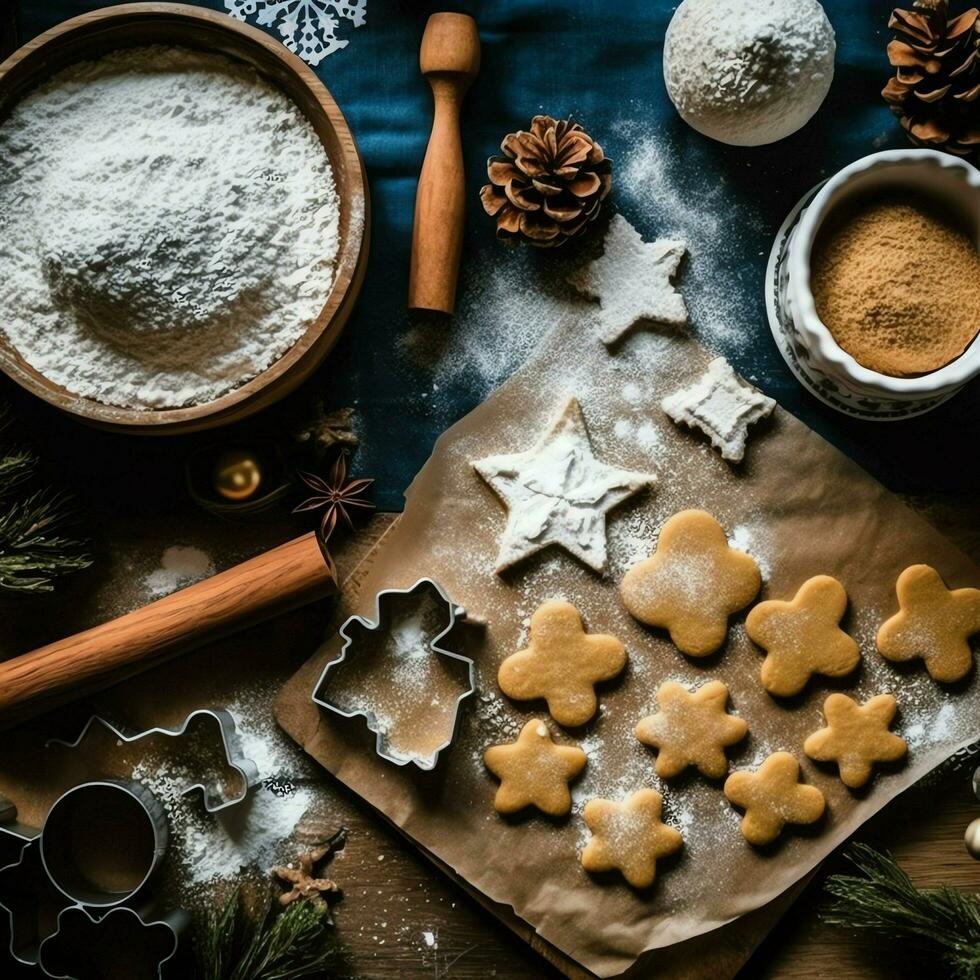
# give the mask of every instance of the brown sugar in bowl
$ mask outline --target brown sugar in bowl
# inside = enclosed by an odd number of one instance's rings
[[[176,45],[220,54],[248,64],[287,95],[310,122],[329,158],[340,202],[340,241],[332,286],[321,311],[300,338],[283,355],[255,377],[212,401],[180,408],[138,410],[113,406],[77,395],[38,372],[0,334],[0,367],[12,380],[54,406],[91,424],[134,434],[172,435],[220,426],[249,416],[289,394],[312,374],[336,343],[352,310],[364,278],[369,246],[369,195],[363,163],[347,122],[332,96],[307,65],[268,35],[225,14],[183,4],[167,3],[131,3],[98,10],[72,18],[29,41],[0,65],[0,123],[27,93],[73,63],[102,56],[116,49],[154,45]]]

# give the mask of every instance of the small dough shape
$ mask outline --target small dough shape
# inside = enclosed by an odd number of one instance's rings
[[[791,601],[769,600],[760,603],[752,609],[746,620],[746,631],[751,640],[767,652],[761,671],[762,684],[770,694],[787,697],[802,691],[814,673],[838,678],[850,674],[860,663],[861,655],[858,643],[838,626],[846,610],[848,600],[844,587],[832,576],[818,575],[805,581]]]
[[[501,782],[494,800],[495,809],[501,813],[512,814],[532,805],[550,816],[561,816],[570,812],[572,800],[567,784],[581,773],[587,762],[586,753],[579,748],[554,744],[545,722],[533,718],[525,724],[515,742],[492,746],[486,750],[484,757],[486,766]]]
[[[630,885],[639,889],[650,887],[656,878],[656,860],[679,850],[684,842],[679,832],[661,821],[662,796],[654,789],[641,789],[620,802],[598,799],[590,800],[584,808],[583,817],[593,836],[581,855],[581,864],[588,872],[602,872],[618,869]]]
[[[501,663],[498,673],[498,684],[505,695],[516,700],[544,699],[554,720],[566,727],[575,727],[587,723],[596,712],[598,704],[594,688],[596,683],[613,678],[624,669],[627,659],[624,644],[611,635],[585,633],[579,611],[569,602],[562,600],[548,600],[537,609],[531,619],[528,647],[509,656]]]
[[[907,754],[907,742],[888,730],[897,710],[896,699],[890,694],[880,694],[861,705],[843,693],[833,693],[825,701],[823,710],[827,725],[807,737],[804,744],[804,753],[813,760],[837,762],[841,781],[850,788],[859,788],[871,778],[874,763],[897,761]]]
[[[712,515],[700,510],[686,510],[673,515],[662,527],[654,554],[630,567],[621,584],[621,595],[628,611],[643,624],[667,629],[674,644],[685,654],[698,657],[712,654],[721,647],[727,634],[729,616],[748,605],[760,590],[761,578],[759,568],[750,556],[729,546],[724,530]]]
[[[719,681],[711,681],[692,692],[677,682],[669,681],[661,685],[657,693],[658,713],[644,718],[636,725],[635,734],[640,742],[658,749],[656,772],[659,777],[668,778],[678,775],[692,765],[708,778],[720,778],[727,773],[729,764],[724,748],[742,740],[748,732],[748,726],[744,719],[727,714],[726,709],[729,693],[727,686]]]
[[[971,671],[973,660],[969,638],[980,631],[980,588],[948,589],[937,571],[930,566],[922,564],[906,567],[897,580],[896,591],[900,609],[896,614],[882,624],[877,635],[877,649],[882,656],[892,661],[905,661],[918,657],[922,658],[931,677],[940,682],[951,683],[960,680]]]
[[[800,767],[794,756],[787,752],[776,752],[768,757],[756,771],[738,771],[730,775],[724,784],[724,794],[732,804],[744,810],[741,828],[744,837],[751,844],[761,846],[772,842],[779,836],[785,824],[810,824],[820,819],[825,809],[825,799],[820,789],[799,782]]]

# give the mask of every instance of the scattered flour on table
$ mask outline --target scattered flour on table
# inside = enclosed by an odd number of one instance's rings
[[[177,407],[207,402],[260,373],[299,339],[319,312],[332,285],[339,230],[339,204],[328,159],[311,125],[289,98],[247,66],[215,54],[159,46],[116,51],[94,61],[71,65],[24,98],[0,128],[0,309],[7,338],[33,367],[77,394],[110,404],[140,409]]]
[[[183,546],[173,546],[166,549],[162,554],[160,567],[149,573],[144,580],[144,588],[149,595],[156,598],[164,596],[213,574],[214,566],[211,557],[203,551],[195,547]]]

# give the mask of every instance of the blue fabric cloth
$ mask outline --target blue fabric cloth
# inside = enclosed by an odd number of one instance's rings
[[[535,112],[575,116],[599,140],[615,162],[628,156],[633,138],[621,125],[626,120],[658,136],[679,161],[686,190],[693,200],[723,182],[722,227],[731,230],[716,243],[738,275],[741,340],[725,344],[724,352],[740,371],[896,491],[975,489],[980,482],[975,450],[980,413],[980,387],[976,383],[927,417],[896,423],[866,423],[843,418],[810,397],[785,368],[768,331],[762,292],[764,268],[773,237],[788,210],[806,190],[845,164],[875,149],[905,145],[904,135],[878,95],[890,72],[885,56],[889,0],[824,0],[838,39],[836,78],[822,110],[802,131],[775,145],[750,149],[730,148],[701,137],[680,120],[666,96],[661,71],[662,38],[676,5],[659,0],[470,0],[451,7],[474,15],[481,25],[483,68],[465,104],[463,121],[469,208],[460,289],[498,263],[505,272],[517,262],[524,276],[542,274],[547,261],[534,256],[512,257],[497,244],[478,199],[487,160],[504,134],[526,124]],[[444,4],[370,0],[365,27],[340,26],[349,47],[326,58],[317,70],[348,118],[365,160],[372,194],[372,247],[364,290],[342,340],[319,377],[331,404],[356,404],[363,444],[356,468],[377,478],[377,499],[382,509],[400,509],[402,491],[425,460],[437,435],[486,396],[486,372],[458,373],[434,396],[431,366],[412,358],[400,342],[409,326],[405,305],[416,176],[425,150],[431,115],[429,90],[418,69],[418,44],[427,16]],[[21,3],[21,41],[68,17],[104,4],[82,0],[49,0]],[[633,210],[614,170],[613,200],[648,239],[658,235],[657,221]],[[520,348],[520,317],[513,324],[515,348]]]

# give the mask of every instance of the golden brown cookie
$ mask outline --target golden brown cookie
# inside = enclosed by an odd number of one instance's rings
[[[592,718],[598,708],[594,684],[616,677],[625,666],[627,658],[623,644],[611,635],[585,633],[579,611],[565,600],[550,600],[541,605],[531,618],[529,647],[508,657],[500,664],[497,681],[504,694],[516,700],[546,699],[551,716],[560,724],[569,727],[583,725]]]
[[[601,872],[618,869],[634,888],[647,888],[655,881],[657,860],[678,850],[683,844],[682,834],[661,822],[662,796],[653,789],[641,789],[621,802],[599,799],[590,800],[584,808],[583,817],[593,836],[581,855],[581,863],[588,872]]]
[[[780,834],[785,824],[809,824],[818,820],[825,810],[825,799],[819,788],[799,783],[800,766],[794,756],[786,752],[778,752],[769,756],[756,771],[738,771],[730,775],[724,784],[724,793],[732,804],[744,810],[741,828],[744,837],[752,844],[761,846],[774,841]]]
[[[725,747],[737,743],[745,737],[749,728],[743,719],[727,714],[728,688],[721,681],[712,681],[692,692],[677,682],[669,681],[661,685],[657,693],[658,713],[644,718],[636,726],[635,733],[639,741],[658,749],[656,772],[662,778],[674,777],[693,764],[708,778],[720,778],[729,770]]]
[[[729,546],[724,530],[711,514],[696,509],[674,514],[663,526],[653,555],[630,568],[621,584],[622,597],[628,611],[643,624],[668,629],[673,642],[682,652],[691,656],[706,656],[720,648],[726,638],[729,616],[748,605],[760,589],[761,576],[755,561],[748,555]]]
[[[533,718],[525,724],[516,742],[492,746],[485,751],[484,760],[489,770],[501,780],[494,802],[495,809],[501,813],[514,813],[532,805],[544,813],[554,816],[566,815],[571,809],[571,797],[567,784],[578,775],[586,765],[587,756],[580,748],[554,744],[545,722]]]
[[[929,673],[935,680],[948,683],[958,681],[968,674],[974,664],[969,638],[980,631],[980,588],[948,589],[937,571],[928,565],[913,565],[903,571],[895,584],[900,611],[882,624],[877,635],[877,647],[882,656],[893,661],[905,661],[918,657],[924,660]]]
[[[837,762],[841,779],[847,787],[856,788],[865,784],[871,776],[874,763],[896,761],[907,754],[907,745],[904,739],[888,730],[897,710],[895,698],[889,694],[878,695],[861,705],[843,693],[833,693],[826,699],[823,710],[827,726],[809,735],[804,744],[804,753],[813,760]]]
[[[859,644],[838,626],[847,606],[847,597],[843,586],[831,576],[819,575],[805,581],[791,601],[769,600],[760,603],[752,609],[746,620],[746,630],[749,637],[767,652],[761,671],[762,685],[773,695],[790,696],[801,692],[814,673],[838,678],[850,673],[861,663]]]

